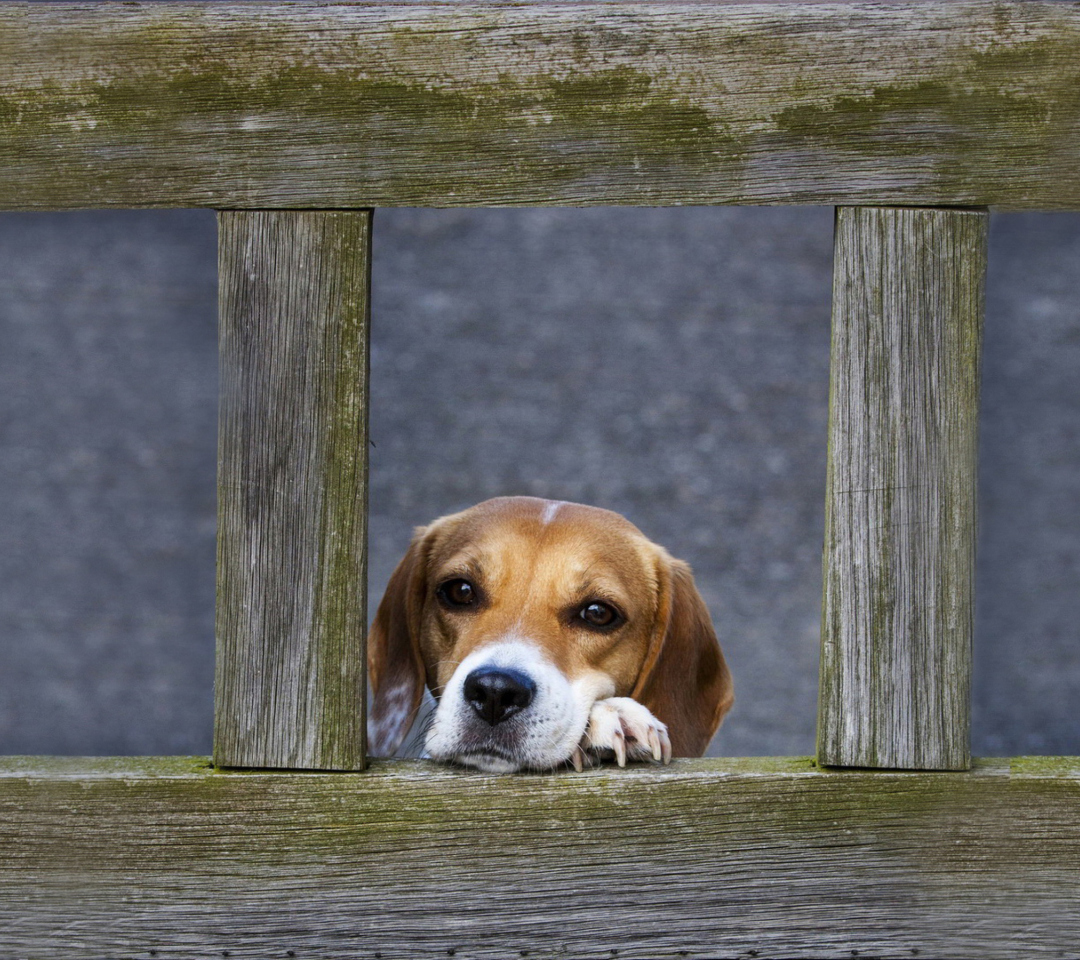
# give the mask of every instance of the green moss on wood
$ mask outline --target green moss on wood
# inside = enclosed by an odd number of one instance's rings
[[[107,203],[322,207],[394,204],[770,201],[1051,204],[1080,204],[1080,182],[1073,162],[1080,109],[1080,16],[1070,4],[961,4],[954,15],[936,4],[911,3],[879,10],[856,4],[726,5],[721,16],[707,17],[691,6],[580,6],[275,7],[272,15],[244,5],[60,6],[42,4],[0,16],[5,56],[0,64],[0,160],[6,162],[8,201],[23,206]]]
[[[797,137],[814,150],[834,150],[867,157],[881,156],[884,149],[891,157],[925,158],[936,180],[946,184],[961,203],[982,204],[991,202],[982,162],[989,144],[1012,142],[1025,167],[1045,164],[1067,173],[1065,144],[1080,112],[1080,61],[1077,36],[1062,35],[1038,40],[1013,39],[976,51],[933,77],[879,86],[860,96],[843,95],[821,102],[814,99],[784,107],[773,116],[778,130]],[[920,131],[932,130],[935,141],[949,147],[935,158]]]
[[[313,153],[334,149],[339,161],[353,160],[357,176],[371,182],[380,193],[403,177],[385,151],[422,149],[432,169],[428,178],[412,163],[407,172],[409,196],[416,202],[446,202],[461,189],[461,166],[490,164],[488,189],[510,194],[533,188],[538,181],[551,185],[576,181],[603,155],[610,167],[631,170],[644,184],[661,171],[686,167],[732,176],[744,160],[743,148],[703,106],[659,88],[648,73],[622,67],[564,76],[541,76],[526,82],[506,77],[497,82],[450,88],[391,76],[358,77],[354,72],[293,65],[254,80],[234,65],[212,64],[202,72],[166,70],[133,80],[81,83],[61,91],[51,86],[0,99],[0,129],[47,142],[66,127],[80,131],[82,143],[149,140],[191,123],[193,116],[217,131],[215,150],[239,158],[246,153],[257,162],[283,140],[305,143]],[[194,164],[175,174],[194,180],[208,172]]]
[[[522,789],[621,790],[636,783],[661,784],[678,782],[721,785],[728,780],[776,780],[827,779],[867,785],[884,782],[955,784],[971,780],[1046,777],[1080,782],[1080,756],[1026,756],[1010,758],[975,758],[970,771],[958,773],[838,769],[822,768],[813,757],[800,756],[676,759],[666,766],[649,763],[633,764],[624,769],[608,764],[578,773],[571,770],[496,776],[422,760],[374,760],[364,773],[311,771],[216,769],[208,756],[71,757],[67,756],[4,756],[0,758],[0,778],[79,780],[87,782],[125,778],[150,780],[164,778],[203,780],[207,778],[262,777],[269,783],[291,784],[301,789],[303,784],[365,784],[378,789],[398,789],[414,783],[417,789],[467,787],[471,784],[500,784],[512,792]]]
[[[358,710],[356,691],[365,692],[366,658],[361,654],[367,625],[366,590],[367,574],[366,530],[368,463],[367,453],[371,234],[371,212],[349,213],[330,213],[323,241],[327,249],[319,253],[334,270],[335,282],[329,295],[336,301],[329,306],[338,320],[326,333],[337,341],[327,350],[327,366],[332,372],[327,405],[320,540],[324,545],[314,589],[315,632],[319,634],[317,671],[327,685],[326,708],[318,731],[321,756],[331,758],[330,767],[353,768],[365,738],[363,695]]]
[[[1010,776],[1053,779],[1076,783],[1080,787],[1080,757],[1072,756],[1027,756],[1008,759]]]
[[[214,767],[209,757],[189,756],[78,757],[57,756],[1,756],[0,761],[0,778],[50,779],[92,781],[107,779],[199,778],[214,773]]]

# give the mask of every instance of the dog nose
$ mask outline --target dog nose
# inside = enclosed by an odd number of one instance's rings
[[[482,667],[471,671],[465,679],[463,691],[466,700],[481,718],[493,726],[502,722],[527,707],[531,702],[536,692],[536,684],[529,676],[516,670],[493,667]]]

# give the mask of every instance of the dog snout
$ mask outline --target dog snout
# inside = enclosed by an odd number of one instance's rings
[[[493,727],[527,708],[537,694],[537,684],[525,673],[511,669],[495,667],[480,667],[470,672],[464,681],[463,694],[467,702],[480,718]]]

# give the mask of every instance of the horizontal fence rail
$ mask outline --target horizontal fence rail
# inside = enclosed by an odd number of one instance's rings
[[[984,205],[1038,209],[1080,208],[1080,13],[1077,4],[1020,0],[861,2],[638,2],[424,4],[0,3],[0,207],[30,209],[120,206],[192,206],[230,208],[345,208],[400,205],[818,203],[829,204]]]
[[[492,777],[400,762],[378,762],[365,774],[214,773],[206,760],[174,757],[88,761],[8,758],[0,770],[0,957],[77,960],[106,957],[357,958],[586,958],[847,957],[851,956],[997,958],[1075,956],[1080,926],[1080,763],[1046,758],[983,762],[966,774],[821,772],[809,760],[677,761],[670,767],[513,777]]]

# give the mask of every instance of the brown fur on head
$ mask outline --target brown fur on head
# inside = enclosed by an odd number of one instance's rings
[[[622,720],[622,735],[634,743],[640,716],[654,715],[677,756],[702,754],[733,700],[731,679],[705,607],[687,565],[673,558],[621,516],[598,508],[526,497],[492,499],[419,529],[393,575],[376,615],[369,643],[369,667],[374,697],[369,728],[372,754],[392,755],[413,722],[425,684],[441,702],[427,743],[433,755],[491,769],[557,766],[583,744],[603,747],[595,704],[610,704]],[[632,700],[646,710],[636,714]],[[613,615],[611,623],[592,622]]]

